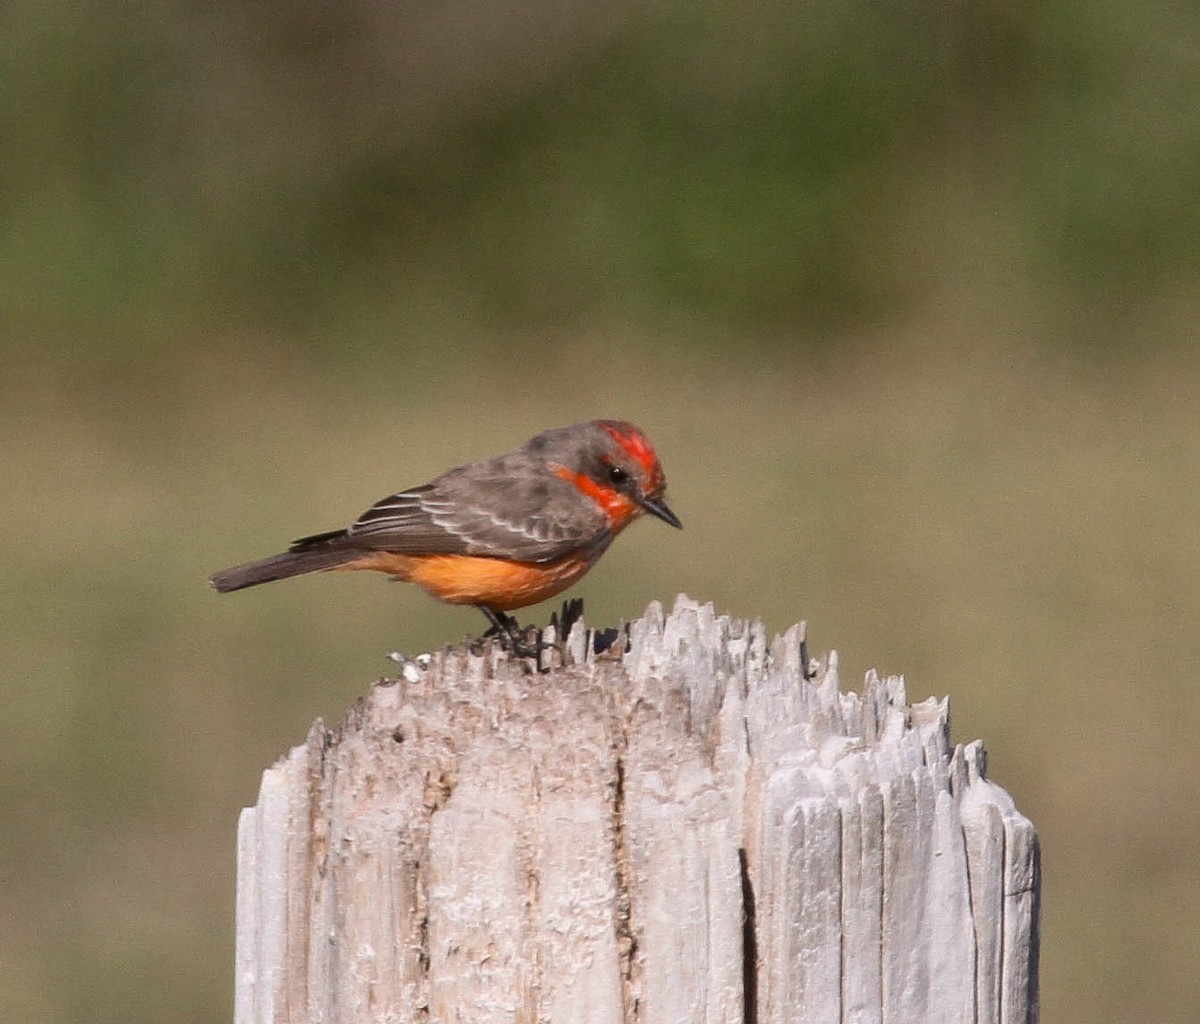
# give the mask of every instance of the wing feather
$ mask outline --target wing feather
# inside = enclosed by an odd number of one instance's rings
[[[551,562],[594,542],[601,549],[609,541],[607,516],[580,499],[572,484],[548,473],[529,473],[527,464],[514,466],[512,454],[447,472],[429,484],[394,494],[374,504],[346,530],[346,541],[352,546],[414,554],[460,554],[490,556],[533,562]]]

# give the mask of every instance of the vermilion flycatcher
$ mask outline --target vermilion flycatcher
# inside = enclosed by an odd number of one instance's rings
[[[219,593],[321,570],[376,570],[418,584],[440,601],[478,606],[499,633],[514,636],[514,621],[503,613],[539,602],[565,590],[594,565],[620,531],[646,511],[678,529],[683,525],[664,501],[666,478],[650,441],[638,427],[626,421],[596,420],[542,432],[514,451],[451,469],[430,482],[381,499],[347,528],[298,539],[286,552],[218,572],[209,581]]]

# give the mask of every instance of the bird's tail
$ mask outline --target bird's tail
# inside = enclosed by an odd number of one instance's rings
[[[298,541],[289,551],[219,571],[209,578],[209,584],[219,593],[231,592],[264,583],[323,570],[337,568],[362,556],[362,551],[351,548],[326,546],[318,542],[342,536],[342,530],[335,534],[323,535]]]

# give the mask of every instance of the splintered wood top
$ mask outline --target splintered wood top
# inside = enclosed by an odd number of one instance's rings
[[[258,803],[240,821],[236,1021],[596,1022],[935,1021],[1030,1022],[1037,1017],[1038,848],[1034,829],[986,774],[982,744],[951,745],[945,699],[908,705],[903,680],[868,675],[861,694],[840,692],[834,653],[813,682],[802,679],[800,626],[769,642],[761,624],[734,620],[680,596],[669,616],[657,604],[630,626],[628,648],[594,656],[585,626],[578,622],[551,671],[537,672],[493,646],[444,650],[375,685],[332,731],[318,721],[305,741],[264,774]]]

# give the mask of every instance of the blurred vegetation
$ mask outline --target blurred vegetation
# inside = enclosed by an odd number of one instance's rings
[[[234,824],[264,768],[320,715],[335,720],[398,647],[413,654],[478,630],[477,616],[373,579],[319,577],[218,600],[202,584],[208,572],[349,519],[382,494],[555,425],[600,414],[634,418],[657,440],[686,533],[634,528],[581,587],[592,622],[614,622],[680,590],[780,628],[807,617],[816,647],[839,647],[850,686],[871,666],[907,674],[912,695],[952,694],[958,740],[985,737],[995,777],[1041,829],[1045,848],[1044,1010],[1047,1021],[1190,1020],[1200,993],[1197,774],[1200,542],[1197,538],[1200,12],[1180,3],[706,5],[313,2],[48,6],[13,0],[0,35],[0,465],[4,707],[0,749],[0,1017],[54,1022],[230,1019]]]

